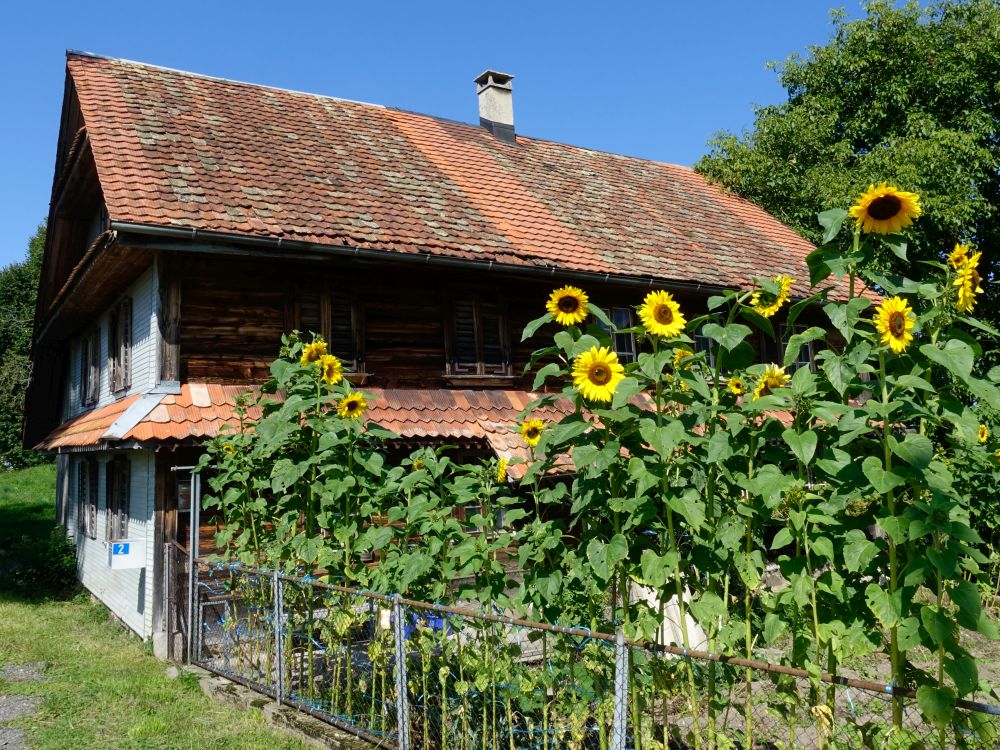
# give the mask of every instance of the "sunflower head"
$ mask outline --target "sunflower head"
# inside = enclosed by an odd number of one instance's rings
[[[891,234],[911,226],[913,220],[921,215],[922,210],[918,194],[902,191],[884,182],[877,186],[872,184],[857,200],[849,211],[849,215],[856,219],[857,228],[866,233]]]
[[[687,360],[695,355],[691,350],[684,348],[679,348],[674,352],[673,361],[674,370],[683,369],[685,370],[690,369],[693,363]]]
[[[891,348],[892,352],[897,354],[903,352],[913,340],[911,331],[915,324],[915,316],[907,301],[898,296],[894,296],[883,301],[876,310],[874,322],[882,344]]]
[[[948,255],[947,259],[952,268],[957,270],[961,267],[968,257],[970,246],[957,243],[956,244],[952,252]]]
[[[962,261],[958,267],[958,275],[954,283],[958,293],[956,301],[956,311],[966,313],[971,311],[975,304],[977,295],[982,293],[981,282],[981,277],[978,271],[978,266],[981,256],[981,252],[976,252]]]
[[[234,445],[226,443],[228,444],[223,445],[222,451],[228,455],[233,455],[235,451]]]
[[[769,318],[779,311],[789,298],[790,287],[794,280],[790,276],[780,275],[773,278],[773,282],[777,289],[777,294],[764,289],[759,289],[752,294],[750,302],[752,309],[763,317]]]
[[[607,347],[594,347],[576,357],[573,362],[573,379],[575,388],[588,400],[604,402],[610,402],[619,383],[624,377],[624,368],[618,361],[617,354]]]
[[[412,463],[411,467],[411,471],[414,472],[418,471],[424,468],[423,460],[419,459],[415,459]]]
[[[988,427],[984,424],[980,424],[978,430],[978,441],[982,444],[986,443],[989,437],[990,433]]]
[[[775,389],[786,387],[790,381],[790,377],[785,372],[783,367],[769,364],[761,376],[754,391],[754,400],[771,394]]]
[[[496,469],[496,481],[501,484],[505,483],[507,479],[508,471],[507,473],[508,462],[506,458],[501,457],[498,461]]]
[[[321,340],[317,340],[308,344],[303,347],[300,363],[303,367],[311,365],[313,363],[321,361],[323,357],[327,355],[327,346],[325,342]]]
[[[341,418],[352,419],[360,418],[365,412],[367,408],[367,403],[362,394],[358,392],[350,392],[338,402],[337,409],[337,413]]]
[[[334,385],[340,382],[343,378],[342,362],[336,357],[332,355],[324,354],[319,361],[323,381],[330,385]]]
[[[521,424],[520,431],[522,438],[527,445],[532,448],[538,445],[545,427],[544,421],[537,419],[528,419]]]
[[[683,330],[686,324],[686,320],[680,310],[679,305],[669,292],[659,290],[648,293],[639,309],[640,319],[644,327],[649,334],[666,338],[672,338],[678,336]]]
[[[583,290],[574,286],[564,286],[552,292],[546,304],[546,309],[557,323],[564,326],[571,326],[582,322],[588,317],[588,296]]]
[[[736,377],[735,376],[728,379],[727,386],[730,392],[737,396],[742,396],[745,392],[745,384],[742,378]]]

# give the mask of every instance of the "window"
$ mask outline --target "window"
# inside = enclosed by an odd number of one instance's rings
[[[317,333],[327,342],[329,352],[339,358],[347,372],[362,372],[364,368],[362,346],[363,338],[361,334],[363,317],[361,305],[355,299],[330,293],[307,290],[297,290],[297,320],[292,323],[291,327],[299,329],[304,334]]]
[[[80,403],[84,406],[94,405],[98,399],[100,368],[99,356],[100,342],[100,328],[91,331],[85,335],[81,343],[80,362]]]
[[[814,342],[810,342],[800,347],[793,362],[790,367],[793,372],[801,367],[813,369],[814,351]],[[782,357],[792,336],[796,334],[804,333],[808,328],[806,325],[781,326],[781,338],[782,348],[780,354]]]
[[[128,389],[131,384],[132,313],[132,302],[131,298],[125,298],[111,311],[108,335],[108,368],[109,390],[113,393],[119,393]]]
[[[634,335],[630,333],[614,333],[613,338],[613,346],[621,363],[628,363],[636,361],[636,347]],[[632,312],[630,308],[620,307],[601,308],[614,325],[617,331],[633,327]],[[601,323],[602,327],[610,333],[608,327]]]
[[[128,532],[130,497],[130,461],[125,455],[117,455],[106,464],[106,538],[108,542],[127,538]]]
[[[451,300],[451,337],[449,349],[449,375],[509,375],[508,343],[506,333],[506,317],[499,303],[466,297],[458,297]]]
[[[80,459],[77,463],[77,526],[80,532],[91,539],[96,539],[96,526],[98,483],[98,462],[93,459]]]
[[[700,331],[694,336],[695,348],[695,354],[705,352],[705,362],[709,368],[714,371],[715,365],[715,360],[714,341],[708,337],[703,335]]]

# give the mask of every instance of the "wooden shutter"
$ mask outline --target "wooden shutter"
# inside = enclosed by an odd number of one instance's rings
[[[130,499],[130,461],[124,456],[118,455],[108,462],[106,468],[106,539],[109,541],[127,538],[128,530]]]
[[[351,301],[340,299],[330,299],[329,304],[329,334],[328,341],[330,352],[341,359],[346,370],[356,370],[356,360],[354,326]]]
[[[89,487],[87,497],[88,508],[87,509],[87,535],[92,539],[96,539],[97,517],[98,481],[99,463],[94,459],[88,459],[86,463],[88,464],[87,475]]]
[[[90,484],[87,476],[88,464],[88,460],[79,460],[77,463],[77,506],[76,510],[77,516],[77,528],[82,533],[87,533],[87,529],[89,517],[89,498]]]
[[[477,374],[479,359],[476,332],[476,314],[474,301],[466,299],[454,300],[452,306],[454,338],[453,361],[453,371],[457,374]]]
[[[127,298],[122,301],[119,314],[120,336],[120,349],[121,389],[128,389],[131,385],[131,379],[132,361],[131,357],[132,343],[132,298]]]
[[[482,344],[481,363],[484,374],[504,374],[506,370],[502,332],[502,317],[498,304],[482,302],[479,306],[479,332]]]
[[[90,373],[88,383],[89,388],[88,395],[88,403],[92,404],[97,402],[99,393],[100,371],[100,330],[98,329],[90,333],[88,340],[88,365]]]
[[[123,539],[128,537],[128,527],[130,511],[130,469],[131,463],[128,458],[120,456],[116,469],[116,478],[118,485],[118,499],[117,538]]]

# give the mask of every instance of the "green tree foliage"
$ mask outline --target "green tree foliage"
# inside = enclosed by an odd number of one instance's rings
[[[811,48],[805,57],[797,54],[774,66],[789,97],[785,104],[758,107],[754,127],[741,135],[721,132],[710,143],[710,152],[695,166],[698,171],[759,205],[813,241],[821,239],[814,217],[826,206],[847,204],[871,183],[887,180],[921,195],[925,213],[921,220],[921,237],[910,244],[910,259],[940,259],[958,241],[970,241],[983,251],[984,277],[995,279],[1000,258],[1000,75],[1000,6],[993,0],[947,0],[923,8],[914,1],[897,8],[890,2],[879,0],[865,3],[866,17],[849,21],[842,12],[833,12],[833,34],[828,45]],[[990,287],[978,313],[996,322],[1000,316],[997,289]]]
[[[29,352],[31,343],[36,297],[44,250],[46,230],[43,223],[29,241],[25,260],[0,268],[0,469],[21,468],[46,461],[43,456],[23,449],[21,440],[24,411],[24,396],[30,370]]]

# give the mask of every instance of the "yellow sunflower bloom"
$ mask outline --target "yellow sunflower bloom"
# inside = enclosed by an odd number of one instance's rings
[[[954,270],[958,270],[968,257],[969,245],[956,244],[953,251],[948,256],[947,260]]]
[[[338,358],[332,355],[323,355],[319,361],[321,369],[321,376],[324,381],[330,385],[334,385],[340,382],[343,378],[342,363]]]
[[[338,415],[342,418],[356,419],[361,417],[365,412],[367,408],[367,403],[362,394],[357,392],[350,392],[338,402],[337,411]]]
[[[745,394],[745,384],[742,378],[736,377],[730,377],[727,382],[727,386],[731,393],[738,396]]]
[[[681,369],[689,370],[693,363],[689,361],[684,362],[689,358],[694,356],[694,353],[688,349],[684,348],[680,348],[675,351],[673,359],[674,370]]]
[[[648,293],[639,309],[639,315],[642,323],[647,332],[653,335],[668,338],[676,337],[682,332],[686,324],[686,320],[680,310],[679,306],[670,293],[662,290]]]
[[[424,468],[423,460],[419,459],[415,459],[412,463],[411,467],[411,471],[414,472],[418,471]]]
[[[903,352],[913,340],[911,332],[915,324],[915,316],[907,301],[896,296],[885,300],[877,307],[874,319],[874,323],[882,344],[890,347],[893,353],[897,354]]]
[[[574,385],[585,398],[593,401],[610,402],[619,383],[624,377],[624,367],[620,364],[616,353],[606,347],[591,347],[591,349],[577,356],[573,363],[573,377]]]
[[[321,361],[323,357],[327,355],[327,344],[320,340],[304,345],[300,361],[301,366],[305,367],[315,362]]]
[[[230,444],[224,444],[223,447],[223,451],[228,455],[233,455],[235,451],[234,445]]]
[[[522,423],[520,430],[521,435],[524,441],[529,447],[533,448],[538,445],[545,427],[544,421],[538,419],[530,419]]]
[[[785,373],[784,368],[772,364],[767,366],[756,387],[754,393],[754,400],[771,394],[775,389],[786,387],[790,381],[790,377]]]
[[[777,297],[762,289],[755,291],[751,297],[750,303],[753,310],[765,318],[769,318],[779,311],[784,304],[789,300],[790,287],[794,280],[790,276],[780,275],[772,279],[779,289]]]
[[[506,458],[499,458],[496,471],[496,481],[501,484],[506,482],[508,473],[507,471],[508,463]]]
[[[579,288],[574,286],[564,286],[552,292],[546,304],[546,309],[556,322],[564,326],[574,325],[582,322],[588,317],[588,295]]]
[[[988,427],[984,424],[980,424],[978,430],[978,441],[982,444],[986,443],[989,437],[990,433]]]
[[[981,285],[981,279],[978,269],[981,252],[976,252],[961,263],[958,269],[958,276],[954,282],[954,286],[958,288],[958,296],[956,302],[956,309],[960,312],[966,313],[971,311],[975,304],[977,295],[983,292]]]
[[[849,215],[856,219],[856,225],[863,232],[868,233],[889,234],[897,232],[910,226],[913,220],[921,215],[922,211],[919,195],[902,191],[883,182],[876,187],[873,183],[857,200],[849,211]]]

